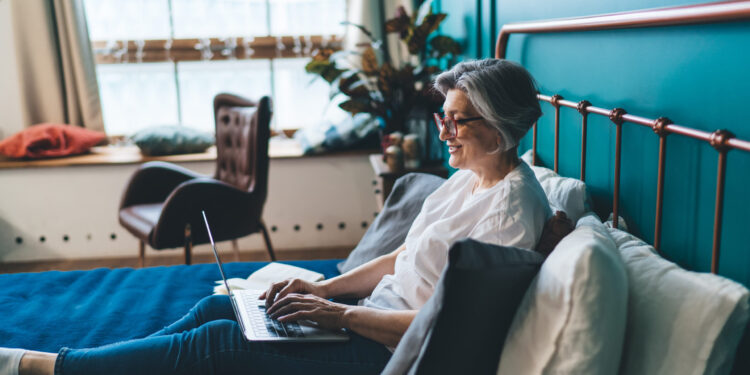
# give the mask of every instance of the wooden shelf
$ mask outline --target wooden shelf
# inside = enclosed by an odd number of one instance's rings
[[[175,163],[212,161],[216,160],[216,148],[212,147],[203,153],[160,156],[144,156],[136,146],[102,146],[92,148],[91,152],[86,154],[59,158],[34,160],[19,160],[0,156],[0,169],[77,166],[137,164],[150,161],[163,161]],[[269,143],[269,155],[271,159],[288,158],[303,158],[321,156],[344,156],[369,154],[374,150],[360,150],[335,152],[316,155],[304,155],[301,145],[295,140],[290,138],[272,137]]]

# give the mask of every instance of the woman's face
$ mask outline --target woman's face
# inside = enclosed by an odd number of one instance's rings
[[[480,119],[457,125],[457,133],[456,137],[450,137],[446,129],[442,129],[440,133],[440,140],[445,141],[449,149],[450,156],[449,163],[454,168],[478,171],[482,169],[492,167],[497,158],[497,154],[488,154],[498,149],[500,139],[498,132],[485,124],[484,120]],[[464,92],[458,89],[452,89],[447,92],[443,108],[446,116],[451,117],[458,121],[474,117],[481,117],[473,106]]]

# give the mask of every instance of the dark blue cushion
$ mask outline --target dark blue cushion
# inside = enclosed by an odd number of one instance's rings
[[[506,335],[526,290],[537,273],[544,259],[539,253],[528,250],[482,243],[471,239],[463,239],[450,246],[448,263],[433,294],[420,310],[399,343],[383,374],[492,374],[496,372]]]
[[[130,137],[139,148],[144,155],[150,156],[180,154],[195,153],[200,153],[204,152],[215,143],[215,139],[213,135],[184,126],[174,125],[169,125],[165,126],[159,126],[149,127],[139,131]]]
[[[63,346],[78,348],[98,346],[118,341],[147,336],[180,318],[200,299],[212,294],[214,281],[222,279],[216,264],[200,264],[189,266],[175,266],[138,269],[99,269],[84,271],[25,273],[0,275],[0,347],[17,347],[43,351],[56,352]],[[282,262],[320,272],[329,278],[339,275],[336,265],[340,260],[319,260]],[[224,264],[227,277],[245,277],[266,264],[262,262]]]

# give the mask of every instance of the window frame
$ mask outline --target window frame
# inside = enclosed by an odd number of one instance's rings
[[[264,61],[268,63],[270,71],[270,96],[276,97],[277,76],[274,68],[276,59],[311,58],[315,51],[322,49],[341,51],[343,44],[344,34],[332,34],[259,35],[202,37],[192,36],[185,38],[175,37],[175,26],[173,21],[174,11],[171,0],[167,0],[169,15],[169,39],[162,37],[141,39],[134,35],[132,39],[94,39],[89,41],[94,57],[95,66],[106,65],[164,63],[169,63],[172,67],[173,88],[176,95],[176,108],[168,108],[175,109],[177,122],[183,125],[183,106],[187,105],[183,97],[187,94],[182,91],[180,63],[192,62],[245,61]],[[282,134],[289,136],[307,124],[297,123],[280,124],[278,119],[275,115],[272,125],[272,135]],[[267,34],[272,32],[271,22],[272,18],[270,0],[265,0],[266,8],[265,17]],[[139,130],[137,128],[127,129],[115,130],[114,137]],[[349,1],[343,1],[344,15],[348,14]]]
[[[207,38],[210,42],[209,48],[213,55],[210,59],[205,59],[202,54],[202,50],[195,47],[206,39],[193,38],[177,39],[151,39],[143,40],[143,46],[140,50],[137,42],[133,40],[121,41],[107,41],[97,40],[91,42],[96,64],[146,63],[155,62],[212,61],[236,59],[261,59],[268,60],[289,58],[310,57],[312,53],[304,53],[307,48],[311,52],[324,47],[335,51],[342,50],[343,37],[337,35],[327,36],[320,35],[288,36],[263,36],[251,38],[240,37],[232,38]],[[111,52],[123,48],[127,42],[127,51],[118,59]],[[299,41],[303,47],[303,51],[298,53],[293,50],[297,45],[294,41]],[[234,52],[230,56],[221,53],[228,48]],[[226,43],[231,39],[236,40],[236,47],[232,48],[232,43]],[[247,45],[245,39],[252,39]],[[252,49],[252,53],[248,52],[248,47]],[[311,42],[308,47],[307,39]]]

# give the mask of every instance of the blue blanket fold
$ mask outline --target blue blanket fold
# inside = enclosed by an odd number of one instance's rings
[[[56,352],[63,346],[75,348],[94,347],[114,342],[147,336],[180,318],[200,299],[213,293],[214,280],[221,280],[216,264],[200,264],[191,266],[176,266],[135,269],[130,268],[64,272],[56,271],[0,275],[0,347],[16,347],[43,351]],[[336,265],[340,260],[315,260],[282,262],[323,273],[327,279],[339,275]],[[224,264],[227,277],[245,277],[266,264],[262,262]]]

